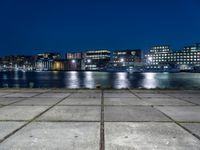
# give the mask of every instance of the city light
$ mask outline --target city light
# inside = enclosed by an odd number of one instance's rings
[[[73,59],[72,62],[73,64],[76,63],[76,60]]]
[[[150,61],[151,63],[153,59],[150,55],[148,58],[149,63]]]
[[[122,58],[121,57],[120,62],[124,62],[124,58]]]
[[[87,63],[91,63],[91,59],[87,59]]]

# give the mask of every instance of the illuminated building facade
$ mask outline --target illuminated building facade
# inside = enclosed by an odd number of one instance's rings
[[[32,70],[34,65],[34,57],[32,56],[18,55],[14,55],[16,56],[5,56],[0,58],[0,70],[5,70],[3,69],[10,70]]]
[[[70,52],[72,53],[68,53],[65,55],[67,60],[67,70],[82,70],[83,66],[82,68],[83,64],[83,56],[82,58],[83,54],[80,52]]]
[[[162,67],[163,65],[170,64],[176,65],[180,68],[184,70],[191,69],[193,66],[200,65],[200,44],[198,43],[191,46],[187,46],[181,51],[176,52],[172,52],[169,46],[160,46],[152,47],[149,54],[145,55],[145,59],[147,66],[151,68]]]
[[[35,66],[35,70],[42,71],[49,71],[54,70],[54,61],[59,60],[61,58],[59,53],[45,53],[41,54],[38,54],[36,57]]]
[[[85,52],[84,57],[84,64],[85,70],[104,70],[106,66],[110,60],[111,55],[110,57],[111,52],[108,50],[92,50],[94,51],[89,51]]]
[[[137,49],[138,50],[133,50],[129,49],[127,50],[123,50],[115,51],[113,52],[112,61],[113,62],[115,66],[128,66],[134,63],[140,63],[142,59],[142,57],[141,59],[142,55],[141,50]]]

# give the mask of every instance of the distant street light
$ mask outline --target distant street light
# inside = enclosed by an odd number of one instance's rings
[[[76,64],[76,60],[72,60],[73,65],[75,62]]]
[[[87,59],[87,63],[91,63],[91,59]]]
[[[124,62],[124,58],[122,58],[121,57],[120,62]]]

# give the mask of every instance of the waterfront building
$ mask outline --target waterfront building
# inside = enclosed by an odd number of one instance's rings
[[[115,66],[129,66],[135,63],[140,63],[142,59],[142,54],[140,49],[133,50],[129,49],[125,50],[118,50],[113,52],[112,61],[113,62]]]
[[[83,68],[84,61],[83,58],[83,54],[80,52],[68,52],[70,53],[66,53],[65,58],[66,56],[67,64],[67,70],[82,70]]]
[[[53,61],[52,70],[57,71],[61,71],[68,70],[67,61],[66,59],[61,59],[59,60],[55,60]]]
[[[7,56],[1,57],[0,62],[1,70],[16,70],[14,71],[21,70],[32,70],[34,63],[34,58],[33,56],[17,55],[12,56],[14,55],[10,56]]]
[[[110,57],[111,52],[108,50],[90,50],[92,51],[87,51],[85,52],[83,58],[84,56],[84,66],[85,70],[104,70],[106,66],[110,60],[111,55]]]
[[[163,67],[172,66],[172,65],[177,67],[181,70],[189,70],[193,69],[194,66],[199,66],[200,64],[200,44],[198,43],[191,46],[185,46],[183,50],[174,52],[171,50],[169,46],[156,46],[151,48],[149,53],[146,55],[145,56],[146,68],[150,69],[154,69],[158,68],[158,69]]]
[[[57,60],[61,58],[61,55],[58,53],[49,53],[45,52],[47,53],[38,54],[36,57],[37,60],[44,60],[42,59],[49,60]]]
[[[126,50],[119,50],[113,51],[112,56],[112,58],[107,67],[107,70],[110,71],[131,71],[137,70],[138,72],[141,67],[142,69],[142,53],[140,49],[128,49]]]
[[[54,70],[54,61],[60,60],[61,57],[59,53],[45,53],[41,54],[38,54],[36,57],[35,66],[35,70],[42,71],[49,71]]]

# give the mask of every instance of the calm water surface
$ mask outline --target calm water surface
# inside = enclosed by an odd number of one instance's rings
[[[66,72],[59,72],[53,71],[55,72],[0,72],[0,87],[23,87],[46,88],[95,88],[99,83],[104,88],[113,88],[117,89],[126,88],[145,88],[149,89],[154,88],[171,88],[194,89],[200,89],[200,73],[137,73],[131,74],[123,72],[112,73],[106,72],[78,72],[74,71]]]

